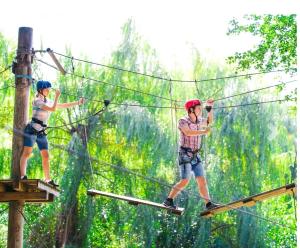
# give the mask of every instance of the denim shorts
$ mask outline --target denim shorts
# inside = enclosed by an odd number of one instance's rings
[[[181,179],[190,179],[191,176],[191,172],[193,172],[195,176],[195,177],[204,176],[204,170],[202,161],[199,154],[197,154],[193,157],[189,156],[187,153],[183,152],[179,152],[178,163],[179,161],[180,173]]]
[[[24,141],[23,145],[29,147],[33,147],[35,143],[36,142],[38,146],[39,150],[48,150],[48,143],[47,138],[45,134],[36,134],[35,130],[33,128],[29,123],[25,128],[24,131]]]

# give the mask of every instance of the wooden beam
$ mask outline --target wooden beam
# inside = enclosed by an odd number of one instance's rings
[[[59,61],[56,57],[52,50],[50,48],[46,48],[48,49],[46,50],[52,59],[53,61],[56,65],[59,71],[64,75],[66,74],[66,72],[62,66]]]
[[[38,179],[38,183],[37,188],[40,190],[44,190],[53,195],[54,196],[58,197],[60,195],[59,191],[60,192],[58,189],[51,185],[43,181],[39,180]]]
[[[35,200],[26,200],[25,203],[32,204],[40,205],[45,203],[49,203],[53,202],[53,200],[47,199],[48,200],[44,199],[39,199]]]
[[[7,190],[6,188],[11,188],[15,191],[24,192],[26,192],[33,189],[34,190],[46,191],[56,196],[59,196],[59,189],[58,189],[50,184],[49,184],[44,181],[39,179],[35,179],[19,180],[6,179],[4,180],[0,180],[0,187],[1,187]]]
[[[55,197],[54,196],[53,194],[48,194],[48,199],[43,199],[33,200],[29,199],[31,200],[26,200],[26,203],[34,204],[38,204],[49,203],[53,202]]]
[[[1,192],[0,195],[0,200],[1,202],[16,201],[25,200],[23,201],[30,200],[48,200],[48,193],[44,191],[45,192]]]
[[[232,210],[236,208],[245,207],[243,206],[249,207],[253,206],[259,201],[263,201],[268,199],[274,197],[284,194],[289,194],[294,192],[295,194],[296,190],[296,185],[297,184],[293,183],[278,188],[255,195],[236,201],[208,210],[204,211],[200,213],[200,216],[205,217],[211,217],[215,214],[220,213],[226,211]]]
[[[14,180],[13,183],[13,188],[15,191],[24,192],[27,190],[28,186],[25,184],[24,183],[22,180]]]
[[[5,185],[0,183],[0,192],[5,192],[6,190],[6,189]]]
[[[9,198],[13,201],[19,200],[23,200],[27,202],[53,202],[54,198],[59,196],[60,192],[58,189],[47,183],[39,179],[18,180],[14,180],[10,179],[11,180],[0,180],[0,202],[7,202]],[[43,196],[47,194],[47,197]]]
[[[12,179],[1,179],[0,181],[0,185],[1,184],[9,185],[7,184],[12,185],[13,185],[13,181],[15,180]]]
[[[243,205],[244,206],[251,207],[255,205],[256,203],[256,201],[252,198],[249,198],[245,199],[242,201]]]
[[[87,194],[93,196],[99,195],[108,197],[120,200],[127,201],[129,204],[134,205],[145,205],[159,208],[168,210],[175,214],[180,215],[182,215],[184,208],[170,209],[172,208],[167,207],[162,204],[157,203],[132,197],[119,195],[111,193],[91,189],[87,191]]]

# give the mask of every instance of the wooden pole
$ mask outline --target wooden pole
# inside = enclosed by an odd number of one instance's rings
[[[31,57],[32,41],[32,35],[33,31],[32,28],[26,27],[20,27],[18,37],[17,63],[14,69],[15,75],[15,87],[14,119],[13,130],[23,130],[27,122],[28,115],[29,99],[31,79],[30,79],[32,74],[31,67],[32,55]],[[8,248],[23,248],[23,219],[22,212],[23,214],[24,200],[22,201],[13,201],[9,203],[9,211],[8,234],[8,240],[7,242]],[[20,159],[23,148],[23,136],[15,132],[13,133],[12,150],[11,179],[15,180],[20,180]]]
[[[52,59],[53,61],[56,65],[59,71],[64,75],[66,74],[66,72],[58,60],[53,52],[50,48],[46,48],[48,49],[46,50]]]

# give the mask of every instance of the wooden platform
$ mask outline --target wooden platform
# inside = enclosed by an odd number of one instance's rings
[[[255,195],[236,201],[217,207],[210,210],[207,210],[200,213],[201,217],[211,217],[215,214],[220,213],[226,211],[232,210],[235,208],[245,207],[249,207],[253,206],[259,201],[263,201],[270,198],[284,194],[289,194],[294,192],[296,195],[296,185],[297,184],[294,183],[281,187],[268,191]]]
[[[134,205],[145,205],[159,208],[168,210],[175,214],[180,215],[182,215],[184,208],[182,208],[172,209],[167,207],[162,204],[157,203],[149,201],[131,197],[119,195],[111,193],[91,189],[87,191],[87,194],[93,196],[99,195],[108,197],[120,200],[127,201],[129,204]]]
[[[11,179],[5,180],[0,180],[0,202],[5,202],[23,200],[26,202],[38,203],[49,202],[53,202],[54,198],[59,196],[59,190],[51,185],[43,181],[38,179],[34,179],[22,180],[15,181]]]

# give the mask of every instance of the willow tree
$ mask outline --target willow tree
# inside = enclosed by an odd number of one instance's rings
[[[186,208],[185,215],[178,217],[166,212],[144,206],[132,207],[126,203],[105,198],[91,198],[86,195],[86,190],[91,187],[101,190],[161,202],[169,191],[169,186],[179,179],[176,159],[178,136],[177,124],[178,118],[186,114],[183,110],[147,107],[148,106],[177,106],[181,108],[186,98],[221,98],[225,95],[242,92],[266,83],[260,79],[254,85],[249,85],[247,79],[235,79],[196,83],[170,83],[170,80],[160,80],[123,71],[93,66],[65,58],[60,60],[69,72],[85,76],[85,79],[69,75],[65,76],[57,75],[57,86],[62,90],[61,101],[72,101],[83,95],[87,98],[87,102],[83,107],[55,112],[48,125],[62,127],[49,129],[48,134],[51,150],[51,172],[61,185],[61,197],[51,204],[40,206],[27,205],[25,214],[31,225],[25,225],[25,242],[28,247],[46,246],[87,247],[242,247],[269,247],[274,244],[295,247],[295,231],[273,225],[239,211],[230,211],[210,219],[203,219],[198,216],[204,206],[203,201],[198,195],[196,184],[193,180],[186,190],[177,199],[177,203]],[[212,134],[204,139],[202,152],[210,190],[213,200],[224,203],[279,186],[289,182],[295,178],[295,148],[294,143],[296,126],[293,118],[286,114],[287,105],[274,104],[239,108],[215,109],[216,117]],[[166,78],[180,77],[180,71],[167,72],[160,63],[156,52],[136,31],[131,19],[122,28],[123,40],[106,60],[107,64],[131,70],[154,74]],[[286,196],[243,210],[275,220],[281,219],[282,224],[296,225],[293,216],[293,198]],[[207,62],[197,50],[193,50],[193,69],[190,78],[199,79],[221,77],[229,74],[234,68]],[[277,90],[263,94],[255,94],[217,102],[216,107],[240,103],[249,103],[262,100],[267,96],[281,96]],[[31,178],[37,178],[42,176],[40,156],[35,152],[29,163],[28,171]],[[0,96],[8,108],[12,108],[10,101],[14,91],[10,89]],[[4,160],[9,159],[10,148],[3,146],[0,153],[0,158]],[[112,102],[100,115],[92,116],[103,107],[105,98]],[[42,79],[44,75],[36,73],[42,65],[38,64],[35,71],[35,78]],[[2,128],[13,120],[2,118],[0,122]],[[9,166],[4,163],[3,170],[8,176]],[[4,74],[5,83],[10,83],[9,74]],[[174,101],[162,98],[171,98],[182,101],[175,105]],[[86,79],[89,77],[109,84]],[[1,108],[1,114],[6,114],[7,109]],[[72,56],[72,52],[67,49],[66,54]],[[4,220],[0,217],[1,224],[6,225]],[[280,236],[283,231],[285,235],[285,240]],[[159,96],[155,98],[147,93]]]

